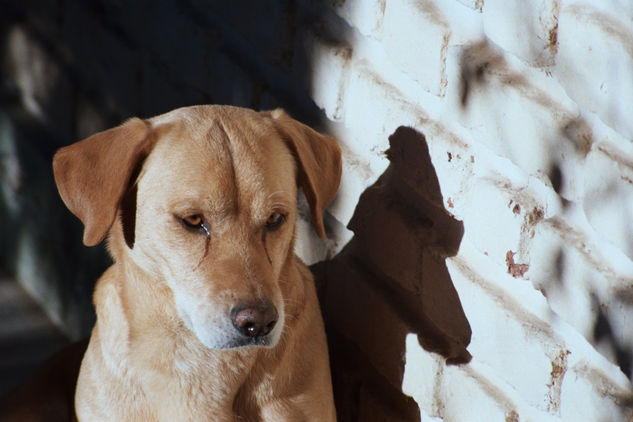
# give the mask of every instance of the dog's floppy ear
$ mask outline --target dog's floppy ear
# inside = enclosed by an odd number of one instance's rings
[[[134,117],[120,126],[98,133],[72,145],[59,149],[53,159],[53,168],[55,180],[61,197],[70,211],[81,220],[84,225],[83,243],[87,246],[95,246],[103,240],[114,222],[119,205],[137,165],[148,154],[151,147],[151,127],[144,121]]]
[[[326,235],[322,216],[324,211],[334,198],[338,190],[342,171],[341,150],[336,140],[328,136],[320,134],[309,127],[293,119],[280,108],[270,113],[277,128],[288,146],[296,157],[298,166],[298,184],[302,187],[310,208],[313,227],[320,238],[324,239]]]

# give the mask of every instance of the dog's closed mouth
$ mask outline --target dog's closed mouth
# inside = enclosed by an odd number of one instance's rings
[[[243,337],[237,338],[233,340],[227,345],[227,349],[239,348],[256,347],[269,347],[274,346],[274,336],[270,334],[269,335],[257,337]]]

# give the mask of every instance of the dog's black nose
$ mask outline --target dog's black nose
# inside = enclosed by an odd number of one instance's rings
[[[263,337],[270,333],[276,324],[278,319],[278,313],[276,307],[268,300],[263,300],[253,303],[243,304],[234,308],[231,312],[231,319],[234,326],[243,336],[250,337]]]

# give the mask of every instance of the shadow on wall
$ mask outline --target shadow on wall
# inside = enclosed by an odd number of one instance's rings
[[[386,152],[391,164],[382,176],[362,194],[349,227],[354,233],[354,237],[338,256],[313,266],[327,327],[337,408],[340,421],[420,420],[419,409],[414,400],[402,393],[406,336],[410,333],[417,334],[419,343],[425,350],[441,354],[449,364],[469,363],[471,356],[466,349],[471,337],[471,330],[445,263],[445,258],[456,254],[464,232],[463,223],[455,219],[445,210],[438,180],[430,158],[424,135],[408,127],[399,127],[390,138],[390,149]],[[431,377],[435,374],[419,374]]]

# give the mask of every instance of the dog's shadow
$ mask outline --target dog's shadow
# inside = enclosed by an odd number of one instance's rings
[[[415,333],[423,349],[445,356],[447,364],[467,363],[471,357],[466,348],[470,341],[471,330],[445,263],[445,258],[456,254],[464,232],[463,223],[457,220],[445,209],[438,179],[433,167],[424,135],[409,127],[399,127],[389,139],[391,148],[386,152],[391,164],[377,181],[362,194],[348,227],[354,232],[354,237],[335,258],[312,266],[326,323],[337,409],[339,421],[420,420],[419,409],[414,400],[402,393],[406,336]],[[430,378],[436,374],[419,374]]]

